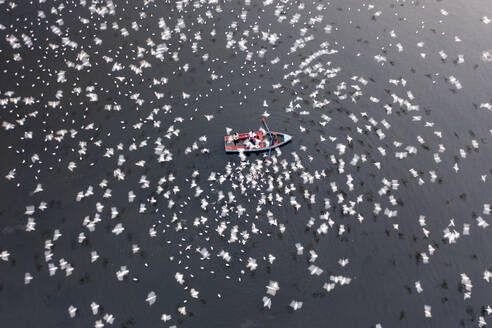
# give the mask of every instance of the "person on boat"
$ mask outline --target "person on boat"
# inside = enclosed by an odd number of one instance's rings
[[[261,141],[258,135],[256,135],[254,139],[253,138],[254,142],[255,148],[259,148],[261,144]]]
[[[239,134],[237,132],[233,134],[233,142],[235,146],[239,138]]]
[[[255,134],[255,133],[251,131],[248,133],[249,135],[248,139],[252,146],[255,146],[256,145]]]
[[[246,149],[251,149],[253,145],[251,142],[249,138],[245,140],[244,144]]]

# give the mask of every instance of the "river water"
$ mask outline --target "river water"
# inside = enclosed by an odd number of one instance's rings
[[[11,253],[0,265],[0,323],[10,327],[92,327],[106,313],[114,314],[116,327],[376,327],[477,327],[481,316],[486,322],[491,286],[482,276],[492,268],[490,227],[478,226],[477,217],[490,221],[487,205],[491,202],[491,134],[492,64],[484,58],[492,46],[492,8],[485,2],[351,1],[249,1],[206,1],[70,2],[1,4],[2,94],[1,169],[3,177],[15,168],[15,178],[1,180],[0,249]],[[265,154],[252,154],[242,158],[224,153],[223,137],[227,128],[241,132],[260,129],[264,113],[271,129],[293,135],[293,140],[274,154],[274,164],[266,162]],[[328,292],[322,286],[337,275],[352,279]],[[171,158],[161,163],[155,149],[160,142]],[[270,281],[278,282],[280,289],[274,297],[265,293]],[[60,267],[61,258],[75,268],[69,277]],[[115,274],[125,265],[130,273],[120,282]],[[319,276],[309,274],[311,263],[324,270]],[[29,217],[36,221],[35,231],[25,232]],[[152,306],[145,301],[150,290],[158,297]],[[332,222],[326,235],[316,231],[322,224]],[[304,302],[297,312],[288,305],[294,300]],[[259,265],[253,272],[246,266],[249,257]],[[446,236],[445,228],[460,235],[454,241]],[[231,254],[230,263],[219,256],[221,249]],[[91,314],[91,302],[101,305],[97,315]],[[263,307],[263,296],[271,298],[271,309]],[[35,278],[27,285],[23,284],[26,271]],[[71,304],[78,309],[74,319],[68,315]],[[177,272],[184,274],[184,285],[174,279]],[[99,215],[93,232],[86,225]],[[94,194],[76,200],[92,186]],[[117,236],[113,231],[120,223],[125,230]],[[297,242],[305,248],[301,256],[295,251]],[[471,280],[472,288],[465,286],[462,273]],[[432,318],[424,314],[425,305],[431,306]],[[97,251],[99,258],[91,264],[91,251]],[[163,313],[172,315],[168,323],[160,320]],[[53,233],[57,228],[63,236],[54,241]],[[164,46],[162,61],[157,54],[160,44]],[[34,213],[24,213],[31,204],[37,207]],[[51,277],[49,263],[59,267]],[[33,96],[34,104],[25,104],[24,98]],[[128,200],[129,190],[136,194],[133,203]],[[224,221],[224,237],[216,232]],[[192,288],[200,293],[196,299],[189,294]],[[424,290],[419,294],[414,283],[419,282]],[[340,258],[350,260],[346,266],[339,265]],[[135,243],[141,250],[135,254],[131,250]],[[230,241],[235,229],[239,240]],[[291,195],[301,208],[291,205]],[[30,35],[32,46],[22,38]],[[5,121],[16,126],[6,130]],[[185,305],[186,316],[177,310]],[[210,258],[198,252],[205,248]],[[111,207],[119,213],[111,218]],[[230,212],[221,216],[224,205]],[[196,218],[208,219],[195,225]],[[33,193],[39,183],[43,190]],[[44,201],[46,210],[37,208]]]

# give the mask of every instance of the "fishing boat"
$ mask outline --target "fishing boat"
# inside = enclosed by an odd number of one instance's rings
[[[263,133],[262,131],[255,131],[251,133],[241,133],[234,135],[225,136],[225,151],[230,153],[247,152],[254,152],[269,151],[269,156],[272,149],[279,147],[289,142],[293,138],[290,135],[283,133],[271,131],[269,130],[265,120],[263,118],[263,122],[267,128],[267,132]]]

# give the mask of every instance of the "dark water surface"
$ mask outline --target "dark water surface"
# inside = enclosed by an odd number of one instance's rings
[[[115,315],[114,327],[373,327],[380,323],[382,327],[478,327],[481,315],[486,322],[492,288],[482,275],[492,268],[490,227],[478,227],[477,217],[490,221],[486,208],[491,202],[491,147],[492,63],[482,59],[492,46],[492,6],[485,1],[349,1],[317,2],[249,1],[113,1],[59,1],[0,4],[1,94],[0,170],[3,177],[15,168],[15,179],[1,179],[0,251],[9,251],[8,261],[0,261],[0,327],[92,327],[106,312]],[[274,154],[274,165],[266,162],[265,154],[251,154],[245,159],[223,153],[223,138],[227,127],[239,132],[259,129],[263,112],[267,111],[270,128],[293,135],[293,141]],[[352,281],[329,292],[322,287],[333,276],[349,277]],[[69,277],[60,268],[50,277],[48,262],[59,266],[62,258],[75,269]],[[173,158],[161,163],[155,149],[158,137]],[[94,232],[84,225],[84,218],[95,219],[98,203],[104,205]],[[334,224],[324,236],[317,232],[326,211]],[[323,270],[322,275],[310,275],[310,249],[319,254],[314,264]],[[212,171],[224,176],[230,166],[233,172],[224,183],[207,179]],[[471,298],[464,299],[463,273],[472,280]],[[275,296],[265,294],[269,280],[278,282],[280,289]],[[283,196],[283,200],[259,204],[260,198],[270,194]],[[460,234],[454,244],[444,237],[446,227]],[[394,157],[410,145],[418,151],[402,159]],[[385,181],[396,180],[400,186],[379,193]],[[91,186],[95,194],[77,201],[77,194]],[[120,282],[115,274],[124,265],[131,272]],[[51,260],[45,261],[46,240],[53,241]],[[150,290],[155,292],[158,300],[151,306],[145,301]],[[35,231],[25,232],[29,216],[36,221]],[[246,267],[249,257],[257,260],[258,268],[253,271]],[[258,176],[246,176],[257,163],[262,163]],[[237,226],[239,241],[229,241],[232,227]],[[292,300],[304,302],[300,311],[288,307]],[[228,266],[218,253],[228,251],[232,258]],[[223,220],[227,227],[222,237],[215,231]],[[155,56],[160,43],[166,46],[162,59]],[[75,319],[67,314],[70,304],[78,308]],[[197,227],[193,223],[195,218],[206,217],[208,222]],[[125,229],[119,236],[111,232],[120,222]],[[317,196],[314,204],[304,197],[305,190]],[[184,286],[175,281],[176,271],[184,274]],[[206,248],[211,258],[202,260],[198,250]],[[90,303],[100,304],[99,314],[92,315]],[[263,307],[262,297],[271,297],[271,309]],[[432,306],[432,318],[424,316],[424,305]],[[26,271],[35,278],[28,285],[23,284]],[[304,255],[296,255],[296,242],[304,246]],[[297,211],[289,202],[292,195],[301,206]],[[267,222],[269,210],[277,221],[275,226]],[[160,321],[163,312],[173,316],[169,322]],[[100,258],[91,264],[91,251],[97,251]],[[24,214],[29,205],[37,206],[34,214]],[[230,213],[221,218],[221,206],[228,206]],[[107,105],[120,105],[121,111],[107,110]],[[400,106],[395,96],[415,107]],[[117,168],[126,175],[124,180],[117,180]],[[130,189],[136,196],[132,204],[127,200]],[[191,288],[199,291],[198,300],[190,296]],[[385,216],[385,209],[398,212],[394,217]],[[469,224],[470,235],[463,235],[464,224]],[[111,207],[116,207],[119,214],[111,219]],[[344,205],[356,210],[350,214],[343,212]],[[46,202],[47,210],[38,210],[39,202]],[[426,217],[425,228],[418,223],[421,215]],[[416,291],[415,282],[421,282],[423,293]],[[198,196],[192,180],[204,191]],[[235,194],[236,202],[228,201],[228,192]],[[53,242],[55,228],[63,235]],[[205,211],[200,206],[203,198],[209,203]],[[133,255],[132,244],[138,244],[140,251]],[[32,46],[23,40],[23,33],[31,38]],[[33,96],[34,104],[26,104],[24,98]],[[313,102],[330,102],[314,109]],[[87,54],[90,65],[80,67]],[[308,179],[323,171],[326,177]],[[286,185],[297,189],[285,195]],[[381,212],[374,214],[375,203],[380,204]],[[118,165],[118,156],[124,155],[125,163]],[[80,232],[87,237],[81,244],[78,240]],[[324,199],[330,199],[331,208],[325,208]],[[350,259],[343,268],[338,259]],[[142,175],[150,187],[142,188]],[[196,142],[199,149],[186,152]],[[108,187],[112,197],[102,197]],[[219,189],[226,197],[217,201]],[[322,126],[325,114],[332,119]],[[186,316],[177,310],[186,305]],[[33,193],[39,183],[44,191]],[[165,77],[167,84],[153,83]],[[261,232],[252,232],[252,222]],[[277,258],[269,264],[269,253]],[[158,22],[163,16],[167,28]],[[147,211],[138,213],[142,203]],[[107,187],[98,186],[106,178]],[[315,225],[306,227],[311,217]],[[70,172],[69,162],[77,164]],[[247,230],[247,241],[240,235]],[[422,253],[430,258],[425,264]]]

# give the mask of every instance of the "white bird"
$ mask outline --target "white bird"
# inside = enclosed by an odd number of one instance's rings
[[[488,315],[492,314],[492,309],[488,304],[487,306],[486,311]]]
[[[92,251],[91,254],[91,263],[95,262],[99,257],[99,256],[96,251]]]
[[[483,228],[484,229],[488,227],[490,225],[480,216],[476,218],[477,224],[478,226]]]
[[[25,231],[30,232],[37,230],[35,229],[36,223],[34,219],[35,218],[29,217],[28,220],[28,224],[27,222]]]
[[[167,321],[171,320],[172,316],[167,314],[162,314],[161,319],[162,321],[167,322]]]
[[[152,291],[148,293],[146,300],[149,304],[151,307],[156,301],[157,297],[154,291]]]
[[[8,174],[4,177],[8,180],[10,180],[15,179],[16,169],[12,169],[14,170],[10,170]]]
[[[26,272],[25,275],[24,280],[24,284],[26,285],[30,283],[33,278],[31,274],[28,272]]]
[[[431,310],[431,306],[427,305],[424,305],[424,313],[426,318],[430,318],[432,317]]]
[[[183,274],[182,274],[178,272],[175,274],[175,278],[178,283],[182,285],[183,283],[184,285],[184,278]]]
[[[4,252],[3,250],[1,254],[0,252],[0,258],[4,261],[8,261],[8,259],[10,255],[10,253],[6,250],[4,250]]]
[[[325,283],[323,286],[324,289],[328,292],[329,292],[335,288],[335,283]]]
[[[75,162],[69,162],[68,169],[73,172],[73,171],[77,166]]]
[[[72,305],[70,305],[69,309],[68,307],[68,312],[70,317],[73,318],[76,316],[77,308]]]
[[[487,281],[488,282],[490,282],[490,278],[492,277],[492,272],[491,272],[487,270],[485,270],[483,274],[483,279]]]
[[[423,289],[421,286],[421,285],[420,281],[416,281],[415,284],[415,288],[416,286],[417,293],[422,293]]]
[[[47,203],[43,201],[42,201],[38,207],[39,210],[44,211],[46,208],[47,210]],[[58,229],[54,230],[57,231],[58,231]]]
[[[93,315],[97,315],[99,309],[99,305],[97,303],[93,302],[90,305]]]
[[[53,241],[55,241],[59,239],[62,235],[59,229],[55,229],[54,232],[53,237]]]
[[[349,263],[349,259],[339,259],[338,264],[342,266],[343,267],[344,267]]]
[[[112,324],[113,324],[113,323],[115,319],[113,315],[111,314],[106,313],[103,317],[103,318],[107,323]]]
[[[122,266],[119,268],[121,269],[116,272],[117,279],[120,281],[123,281],[124,277],[129,274],[129,271],[126,266]]]
[[[309,262],[315,262],[318,257],[318,255],[314,250],[310,250],[309,253],[310,253],[310,257]]]
[[[252,271],[256,270],[256,269],[258,265],[256,259],[249,257],[248,260],[247,268],[249,268],[251,272]]]
[[[122,233],[125,229],[121,223],[118,223],[114,228],[112,231],[113,234],[118,235]]]
[[[280,288],[278,282],[274,281],[270,281],[268,286],[266,286],[267,289],[266,293],[272,296],[275,296],[277,292]]]
[[[301,309],[303,305],[303,302],[299,301],[292,300],[290,304],[290,307],[294,310],[296,311],[297,310]]]
[[[296,243],[295,246],[297,251],[297,255],[302,255],[303,253],[304,248],[300,243]]]
[[[37,185],[34,191],[33,192],[33,193],[37,193],[43,191],[43,188],[41,184],[37,184]]]
[[[323,272],[323,270],[319,267],[313,264],[309,266],[308,269],[310,271],[311,275],[316,275],[318,276],[322,274]]]
[[[183,315],[186,316],[187,313],[186,308],[187,307],[183,306],[178,308],[178,312]]]
[[[190,293],[193,298],[198,299],[199,292],[193,288],[191,288]]]

